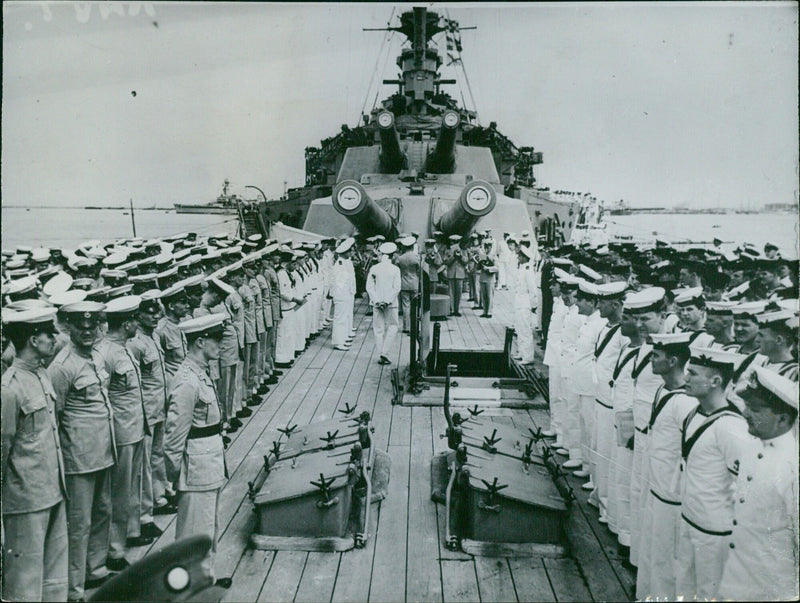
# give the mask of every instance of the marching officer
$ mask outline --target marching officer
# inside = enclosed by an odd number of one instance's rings
[[[41,363],[52,354],[57,330],[54,324],[55,308],[41,308],[11,314],[4,318],[4,334],[13,344],[17,354],[10,367],[2,376],[1,396],[2,410],[2,515],[4,535],[3,548],[3,601],[65,601],[67,597],[67,535],[64,468],[56,419],[56,401],[50,378]]]
[[[59,419],[67,496],[69,579],[68,596],[69,600],[81,600],[84,596],[84,588],[93,588],[103,583],[109,575],[106,565],[110,534],[111,508],[110,478],[113,466],[116,462],[113,414],[107,394],[108,377],[102,357],[93,347],[98,335],[99,315],[106,308],[102,303],[86,301],[63,306],[61,310],[69,327],[70,343],[57,354],[48,368],[56,396],[57,415]]]
[[[205,534],[213,540],[209,561],[212,571],[218,533],[217,511],[220,491],[227,480],[219,403],[213,383],[206,372],[209,362],[218,357],[227,314],[218,313],[182,321],[180,327],[187,339],[188,349],[186,357],[176,373],[169,392],[164,444],[167,476],[170,481],[177,483],[178,505],[175,540],[198,534]]]

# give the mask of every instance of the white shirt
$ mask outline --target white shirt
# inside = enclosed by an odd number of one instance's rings
[[[724,535],[730,533],[733,516],[733,481],[738,472],[739,460],[749,437],[746,421],[740,415],[723,413],[696,441],[683,465],[681,491],[682,515],[697,527]],[[708,417],[698,412],[691,418],[683,438],[688,440],[697,429],[714,415]]]
[[[596,387],[595,394],[598,399],[606,404],[610,404],[611,398],[611,387],[609,384],[612,378],[615,365],[622,348],[628,344],[630,340],[625,336],[621,334],[621,328],[616,324],[617,328],[609,341],[594,361],[594,374],[596,382]],[[595,342],[595,351],[597,350],[605,338],[609,330],[616,326],[606,323],[599,333]]]
[[[543,362],[546,365],[551,366],[556,365],[560,354],[560,338],[566,316],[566,306],[560,298],[554,298],[553,303],[551,318],[548,329],[547,340]]]
[[[397,306],[397,298],[401,289],[401,274],[400,269],[389,261],[388,257],[384,257],[381,262],[375,264],[371,267],[367,276],[366,289],[373,304],[382,303],[387,303],[392,307]]]
[[[594,380],[593,366],[595,345],[599,334],[607,323],[607,319],[601,317],[598,310],[587,317],[585,323],[578,336],[574,366],[574,387],[577,394],[587,396],[595,394],[596,386]]]
[[[649,487],[661,499],[671,502],[680,502],[680,493],[677,487],[673,487],[674,476],[679,467],[681,458],[681,432],[683,423],[688,414],[697,406],[697,400],[687,395],[683,389],[673,390],[662,387],[656,393],[654,412],[658,413],[648,431]],[[662,405],[661,401],[670,393],[674,393]]]
[[[330,288],[331,294],[334,299],[346,299],[355,295],[356,289],[354,270],[350,259],[340,258],[335,261],[331,270],[331,281]]]
[[[660,375],[655,375],[652,371],[652,345],[645,343],[641,346],[638,356],[633,361],[633,371],[639,374],[634,376],[633,407],[635,427],[641,431],[645,429],[649,421],[655,394],[659,387],[664,383]]]
[[[777,600],[796,599],[798,595],[798,457],[797,442],[791,431],[767,441],[751,437],[745,444],[735,485],[732,544],[720,586],[720,597],[744,600]]]
[[[562,372],[570,370],[577,350],[576,351],[578,336],[586,321],[587,317],[579,314],[577,306],[578,305],[574,304],[567,308],[560,339],[560,357],[559,361]]]

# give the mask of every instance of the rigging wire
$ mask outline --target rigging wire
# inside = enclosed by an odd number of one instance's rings
[[[373,83],[378,75],[378,67],[385,48],[388,48],[388,42],[394,32],[390,31],[387,31],[384,36],[373,70],[372,77],[365,95],[361,111],[357,119],[356,126],[357,128],[361,124],[366,107],[369,100],[370,93]],[[387,26],[391,26],[391,22],[394,16],[396,8],[393,6]],[[380,90],[380,85],[377,89]]]
[[[386,73],[389,62],[391,58],[391,51],[390,44],[387,44],[386,49],[387,49],[386,54],[384,61],[383,67],[380,73]],[[381,85],[379,82],[376,92],[375,98],[372,105],[371,110],[374,110],[377,105],[378,99],[380,92],[382,83]],[[389,36],[389,40],[392,38],[395,32],[388,32]]]
[[[457,63],[460,65],[471,101],[474,113],[475,113],[477,125],[481,126],[480,118],[474,96],[464,63],[462,51],[458,51]],[[459,79],[458,84],[463,104],[467,109],[467,104],[464,98],[463,90]],[[449,10],[447,8],[445,12],[447,20],[451,21]]]

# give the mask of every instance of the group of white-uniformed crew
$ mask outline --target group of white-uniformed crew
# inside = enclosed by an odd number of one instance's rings
[[[759,301],[741,278],[726,290],[704,291],[695,270],[680,289],[638,285],[637,271],[600,260],[592,268],[563,256],[612,258],[606,248],[541,254],[532,238],[507,234],[497,243],[487,231],[462,248],[460,237],[429,239],[420,255],[415,236],[403,235],[394,243],[374,238],[360,251],[352,238],[291,245],[251,238],[179,236],[161,241],[125,240],[103,247],[95,241],[72,251],[22,248],[3,254],[2,498],[5,600],[76,600],[126,566],[127,547],[147,545],[161,534],[152,516],[177,512],[176,538],[205,533],[216,542],[218,496],[227,479],[223,448],[277,378],[329,323],[333,347],[347,351],[354,338],[353,312],[357,278],[352,253],[363,273],[381,365],[387,363],[403,307],[403,332],[410,328],[410,303],[425,272],[434,290],[441,282],[451,295],[451,314],[457,315],[465,278],[470,296],[488,317],[495,302],[516,332],[516,360],[534,362],[536,332],[546,336],[544,362],[549,371],[551,430],[564,467],[587,479],[590,501],[637,569],[637,599],[693,598],[776,599],[797,597],[797,299],[779,295],[782,280]]]
[[[636,599],[645,600],[699,599],[780,600],[798,598],[798,364],[797,360],[798,304],[795,280],[775,278],[774,287],[764,289],[760,272],[780,273],[783,260],[750,251],[743,268],[731,257],[729,267],[711,272],[706,290],[695,264],[681,271],[679,287],[659,287],[667,261],[654,265],[634,259],[632,264],[616,260],[646,253],[633,248],[609,261],[609,248],[574,250],[579,259],[595,257],[594,269],[565,256],[548,258],[538,279],[552,294],[552,314],[543,323],[546,340],[544,363],[548,366],[551,424],[548,432],[566,469],[587,480],[581,487],[590,492],[588,502],[599,510],[599,520],[616,535],[622,552],[636,569]],[[680,268],[680,256],[673,255],[673,268]]]
[[[334,240],[281,245],[254,235],[243,241],[224,235],[204,239],[192,234],[160,240],[129,239],[104,246],[92,241],[73,251],[21,248],[3,253],[2,495],[4,600],[83,600],[86,588],[94,588],[129,565],[125,557],[128,548],[150,544],[162,533],[152,516],[177,513],[176,538],[205,533],[216,542],[218,496],[227,479],[223,449],[283,372],[331,320],[331,303],[335,307],[334,338],[352,339],[353,271],[344,265],[351,239],[341,243],[334,261]]]

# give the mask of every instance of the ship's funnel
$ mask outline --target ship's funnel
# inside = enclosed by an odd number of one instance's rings
[[[391,174],[396,174],[407,167],[407,160],[400,148],[398,133],[395,126],[395,120],[394,116],[391,112],[385,111],[379,114],[377,118],[378,127],[381,143],[380,168],[382,173]]]
[[[336,210],[347,218],[360,233],[366,236],[382,235],[388,240],[395,240],[398,235],[397,229],[390,215],[371,198],[361,184],[354,180],[345,180],[335,186],[332,192],[332,202]]]
[[[481,180],[475,180],[468,184],[462,191],[459,198],[451,209],[440,218],[436,227],[447,236],[455,234],[464,236],[470,232],[481,218],[489,213],[494,209],[496,202],[496,193],[493,187],[488,182]]]
[[[460,117],[456,111],[448,111],[444,113],[435,149],[428,157],[426,163],[426,171],[431,173],[440,174],[444,174],[453,173],[455,165],[455,150],[456,136],[460,123]]]

